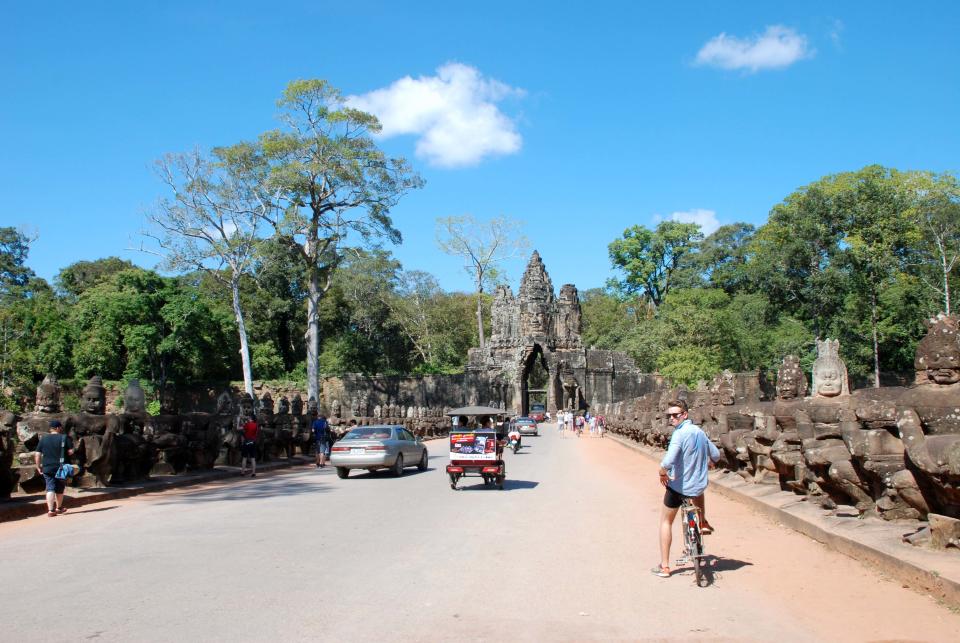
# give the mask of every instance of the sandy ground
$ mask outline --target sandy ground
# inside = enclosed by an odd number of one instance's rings
[[[689,571],[661,580],[647,571],[657,560],[656,522],[662,495],[653,461],[608,439],[561,437],[545,426],[542,438],[526,438],[520,454],[507,454],[508,479],[505,492],[485,487],[472,477],[459,492],[448,488],[442,443],[432,442],[429,472],[410,470],[400,479],[357,472],[342,481],[329,469],[304,468],[84,507],[57,518],[41,517],[0,525],[0,569],[9,589],[0,607],[6,640],[191,641],[195,640],[498,641],[662,640],[849,641],[894,640],[958,641],[960,617],[926,597],[901,587],[859,564],[721,497],[709,496],[707,511],[718,532],[706,539],[707,553],[714,555],[714,584],[698,589]],[[44,600],[62,613],[51,619]]]

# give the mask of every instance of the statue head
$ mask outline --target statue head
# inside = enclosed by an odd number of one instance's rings
[[[16,424],[17,418],[16,414],[10,411],[4,410],[0,412],[0,436],[10,436],[15,435]],[[0,440],[0,451],[3,447],[3,443]]]
[[[216,413],[219,415],[229,415],[232,411],[233,402],[232,397],[229,391],[224,391],[218,396],[217,400]]]
[[[340,418],[342,411],[342,407],[341,403],[339,399],[334,399],[331,403],[331,410],[333,417]]]
[[[776,385],[776,393],[777,399],[786,400],[805,397],[807,390],[807,382],[804,374],[800,366],[798,357],[794,355],[788,355],[783,358],[783,361],[778,371]]]
[[[241,418],[246,418],[254,416],[254,400],[250,394],[245,392],[239,397],[239,413]]]
[[[61,392],[61,388],[55,375],[49,373],[37,388],[36,395],[36,402],[35,411],[42,413],[58,413],[60,410]]]
[[[264,393],[260,400],[260,404],[259,406],[261,414],[272,415],[274,411],[274,402],[271,395],[269,391]]]
[[[291,400],[291,414],[298,416],[303,415],[303,402],[302,398],[299,393],[296,393]]]
[[[729,369],[725,369],[715,377],[710,389],[711,395],[711,403],[716,406],[722,405],[726,406],[734,404],[735,398],[735,388],[734,384],[735,378],[733,374]]]
[[[290,402],[286,396],[281,396],[278,401],[277,406],[277,415],[288,415],[290,411]]]
[[[310,417],[317,417],[319,412],[319,406],[317,401],[312,395],[308,400],[306,406],[306,414]]]
[[[106,391],[100,376],[93,376],[81,392],[81,409],[84,413],[96,415],[101,415],[105,414],[106,406]]]
[[[144,413],[146,408],[146,396],[144,391],[137,379],[131,379],[124,393],[124,413]]]
[[[917,373],[917,383],[932,383],[943,386],[955,384],[960,381],[960,335],[957,316],[946,316],[942,313],[926,322],[928,332],[918,344],[916,351],[915,366]]]
[[[849,387],[845,363],[839,356],[839,340],[827,339],[823,341],[817,340],[817,357],[813,365],[813,391],[814,397],[834,397],[842,395],[849,395]]]

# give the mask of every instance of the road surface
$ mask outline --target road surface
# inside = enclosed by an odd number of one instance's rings
[[[507,453],[508,480],[504,491],[484,487],[478,477],[461,480],[462,490],[452,491],[446,479],[444,441],[430,441],[430,471],[408,470],[402,478],[356,472],[341,481],[332,469],[303,468],[82,507],[55,518],[40,517],[0,525],[1,641],[161,641],[236,640],[436,641],[700,640],[773,641],[959,640],[960,615],[811,540],[779,526],[722,497],[708,495],[708,515],[718,531],[706,539],[707,553],[716,555],[714,583],[698,589],[689,571],[662,580],[648,571],[657,561],[657,518],[662,495],[655,463],[609,439],[565,437],[543,424],[541,438],[526,437],[520,454]]]

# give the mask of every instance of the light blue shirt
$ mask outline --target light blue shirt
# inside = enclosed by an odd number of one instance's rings
[[[708,461],[716,462],[720,456],[719,451],[702,430],[687,418],[673,431],[667,452],[661,462],[661,466],[668,471],[670,479],[668,486],[683,496],[696,497],[704,492],[708,484]]]

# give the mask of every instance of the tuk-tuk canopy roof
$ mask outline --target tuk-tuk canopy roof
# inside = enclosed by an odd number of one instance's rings
[[[510,413],[503,409],[484,406],[467,406],[447,411],[446,416],[478,416],[501,415],[507,415]]]

